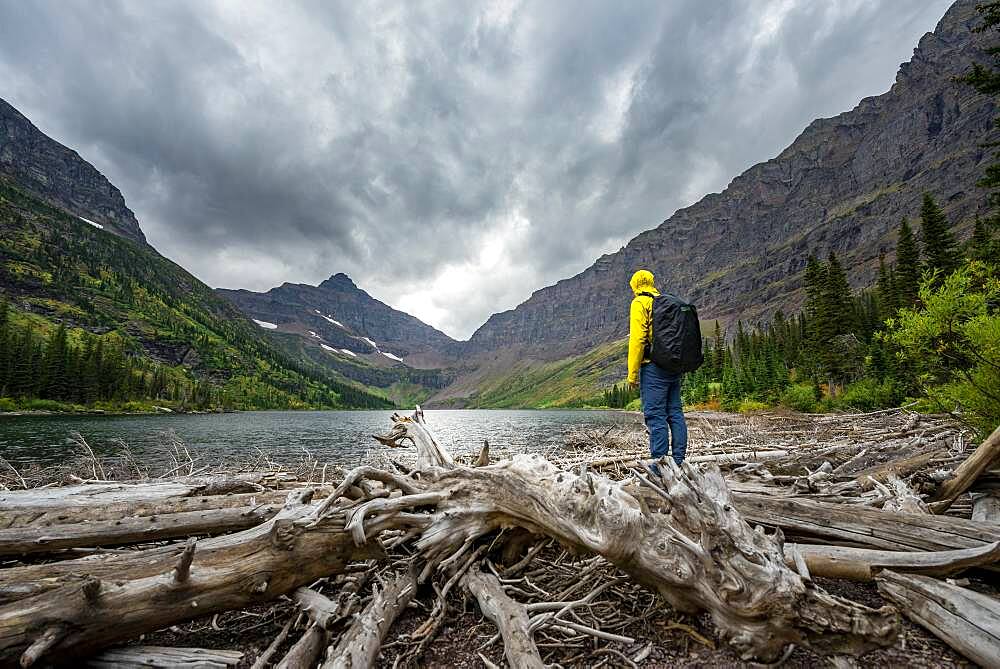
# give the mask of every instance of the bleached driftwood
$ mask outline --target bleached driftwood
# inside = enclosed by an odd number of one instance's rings
[[[251,529],[212,540],[205,552],[196,545],[171,554],[160,551],[136,551],[131,561],[109,561],[116,565],[130,564],[133,568],[101,579],[84,573],[69,583],[0,607],[0,664],[19,662],[26,667],[43,658],[47,661],[84,654],[178,622],[271,599],[324,576],[342,572],[350,561],[382,554],[378,546],[357,547],[342,529],[342,515],[332,513],[329,524],[307,527],[302,521],[311,511],[309,495],[298,493],[291,495],[284,509],[273,519]]]
[[[815,539],[807,543],[821,543],[828,541],[881,550],[910,551],[938,551],[980,547],[1000,540],[1000,525],[977,522],[958,518],[886,511],[862,506],[838,504],[783,496],[743,493],[735,493],[733,497],[737,508],[747,521],[768,526],[780,527],[786,534]]]
[[[995,667],[1000,657],[1000,600],[926,576],[885,571],[877,577],[878,589],[888,599],[895,603],[905,615],[926,628],[960,653],[985,667]]]
[[[407,606],[415,594],[417,586],[416,575],[409,570],[398,575],[389,583],[377,592],[349,629],[343,634],[323,665],[323,669],[348,669],[373,666],[385,637],[397,617]]]
[[[110,521],[191,512],[238,508],[248,508],[267,505],[281,505],[293,489],[269,490],[250,493],[231,493],[143,499],[132,501],[78,503],[78,502],[54,504],[50,501],[37,506],[27,504],[8,508],[0,507],[0,530],[33,527],[41,528],[69,524]],[[324,497],[332,490],[332,486],[314,487],[316,499]]]
[[[50,552],[56,550],[79,547],[117,546],[190,536],[226,533],[253,527],[274,516],[282,508],[281,504],[252,505],[244,508],[222,508],[98,521],[42,526],[33,525],[0,530],[0,556]]]
[[[983,492],[973,493],[972,498],[973,505],[972,514],[972,520],[977,522],[1000,523],[1000,491],[994,490]]]
[[[462,583],[476,599],[483,614],[496,625],[504,642],[505,655],[510,666],[526,669],[542,669],[546,666],[542,661],[530,630],[528,614],[524,606],[511,599],[504,591],[498,579],[494,576],[472,568],[462,579]]]
[[[109,649],[88,660],[85,666],[91,669],[137,669],[141,667],[185,669],[221,669],[237,666],[243,657],[243,653],[238,651],[196,648],[170,647],[140,645]]]
[[[636,581],[658,592],[679,611],[710,611],[721,635],[744,657],[775,659],[790,643],[839,652],[857,652],[893,641],[899,624],[891,609],[875,610],[829,595],[784,565],[780,537],[773,538],[752,530],[736,511],[720,470],[661,464],[662,480],[646,481],[647,489],[634,482],[617,482],[593,473],[561,471],[541,456],[522,456],[484,467],[429,465],[401,496],[375,498],[349,511],[347,527],[358,542],[365,542],[387,528],[420,530],[415,546],[431,566],[451,561],[479,537],[502,527],[518,527],[553,538],[577,551],[600,554]],[[406,439],[421,447],[421,422],[397,417],[391,435],[396,443]],[[342,488],[364,479],[364,470],[349,474]],[[417,455],[420,462],[440,462],[433,452]]]
[[[454,460],[450,453],[440,445],[426,423],[422,409],[418,405],[413,415],[408,417],[397,414],[392,415],[393,426],[390,432],[384,435],[373,435],[376,440],[385,445],[392,447],[400,447],[407,439],[417,449],[417,455],[416,470],[422,470],[434,467],[449,466],[454,465]],[[488,446],[486,446],[487,452],[488,459]]]
[[[810,573],[816,576],[871,582],[882,569],[892,569],[897,571],[943,577],[955,575],[969,568],[993,564],[1000,561],[1000,541],[978,547],[946,551],[925,552],[921,551],[889,551],[847,547],[785,543],[785,562],[791,567],[794,563],[794,550],[803,558]]]
[[[935,497],[935,502],[930,506],[935,513],[943,513],[961,494],[965,492],[973,485],[980,475],[1000,460],[1000,427],[997,427],[954,472],[954,476],[942,484]]]

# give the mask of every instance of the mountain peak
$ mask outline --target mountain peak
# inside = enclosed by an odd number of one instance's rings
[[[342,272],[338,272],[319,284],[319,288],[350,288],[357,289],[357,286],[349,276]]]
[[[76,152],[47,136],[27,118],[5,100],[0,99],[0,175],[9,178],[14,184],[47,202],[76,216],[86,222],[141,244],[148,244],[134,214],[128,207],[120,191],[102,174]]]

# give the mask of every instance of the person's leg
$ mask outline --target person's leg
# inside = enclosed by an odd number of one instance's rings
[[[666,388],[666,421],[669,425],[671,436],[671,454],[678,466],[684,460],[687,446],[687,430],[681,395],[682,376],[677,376],[670,380]]]
[[[646,425],[649,431],[651,458],[656,459],[668,454],[669,449],[666,403],[666,387],[659,369],[654,363],[643,364],[640,370],[640,392],[642,407]]]

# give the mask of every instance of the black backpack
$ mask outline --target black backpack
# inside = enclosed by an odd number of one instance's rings
[[[695,370],[703,364],[702,337],[696,307],[673,295],[667,294],[655,296],[650,293],[644,292],[638,294],[651,297],[653,302],[651,317],[652,332],[651,341],[647,348],[647,353],[652,362],[671,374],[679,374]]]

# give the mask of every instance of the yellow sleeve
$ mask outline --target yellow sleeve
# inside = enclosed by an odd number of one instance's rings
[[[645,349],[649,339],[649,314],[642,300],[637,298],[632,301],[630,309],[630,328],[628,354],[628,382],[637,384],[639,380],[639,372],[645,353]]]

